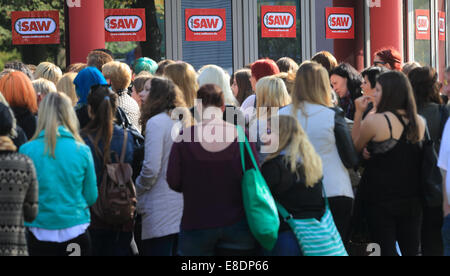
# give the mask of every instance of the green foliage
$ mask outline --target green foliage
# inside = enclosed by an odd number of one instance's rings
[[[0,71],[2,71],[4,67],[4,64],[10,61],[13,61],[21,59],[20,54],[17,50],[14,50],[10,52],[0,52]]]

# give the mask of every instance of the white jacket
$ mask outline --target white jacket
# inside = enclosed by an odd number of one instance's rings
[[[174,234],[179,233],[183,209],[183,195],[170,189],[166,180],[167,168],[170,154],[173,143],[171,133],[175,123],[165,112],[155,116],[148,121],[146,125],[145,150],[145,158],[142,170],[136,182],[136,186],[138,199],[137,209],[138,213],[142,215],[142,239],[144,240],[163,237]]]
[[[305,102],[304,108],[307,116],[305,117],[300,109],[296,114],[292,114],[293,105],[290,105],[280,110],[279,115],[293,115],[297,118],[307,134],[310,141],[321,158],[323,163],[323,170],[324,176],[323,183],[327,197],[338,197],[342,196],[354,198],[354,196],[348,171],[341,160],[336,144],[336,140],[334,132],[335,126],[335,118],[336,112],[324,106]]]

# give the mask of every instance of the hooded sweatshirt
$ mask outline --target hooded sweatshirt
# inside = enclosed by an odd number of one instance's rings
[[[76,112],[80,125],[80,129],[84,128],[88,124],[90,120],[88,113],[87,104],[87,99],[90,92],[92,86],[99,85],[107,85],[106,80],[100,71],[95,67],[87,67],[78,73],[77,77],[75,78],[74,83],[76,87],[76,91],[79,98],[78,106],[77,104],[76,108]]]
[[[99,85],[107,85],[106,80],[102,74],[97,68],[93,67],[87,67],[78,73],[77,77],[75,78],[74,83],[76,87],[76,92],[79,98],[78,105],[87,105],[87,98],[90,92],[92,86]]]

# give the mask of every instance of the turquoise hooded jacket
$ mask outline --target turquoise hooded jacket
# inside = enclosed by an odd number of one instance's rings
[[[65,127],[59,126],[57,140],[55,151],[55,158],[51,157],[45,150],[45,142],[44,131],[34,140],[23,145],[19,152],[31,158],[35,165],[39,186],[39,210],[38,215],[34,222],[24,224],[28,227],[34,227],[49,230],[59,230],[69,228],[83,224],[90,223],[90,212],[89,207],[95,203],[98,197],[98,193],[94,163],[90,148],[82,143],[77,142],[71,133]]]

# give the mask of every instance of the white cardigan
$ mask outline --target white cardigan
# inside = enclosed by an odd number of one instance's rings
[[[348,171],[341,160],[338,151],[334,132],[335,124],[335,112],[325,106],[307,103],[305,102],[304,108],[308,118],[306,118],[300,109],[296,114],[292,114],[294,106],[290,105],[280,110],[279,115],[293,115],[297,118],[307,134],[310,141],[321,158],[323,163],[323,169],[324,177],[323,184],[327,197],[338,197],[342,196],[352,198],[354,198],[354,196]]]
[[[168,185],[166,178],[168,163],[173,141],[171,135],[172,129],[176,123],[165,112],[155,116],[148,121],[146,125],[145,150],[145,158],[142,170],[136,182],[136,186],[138,199],[137,207],[138,213],[142,215],[142,239],[144,240],[163,237],[174,234],[179,233],[181,220],[183,211],[183,198],[182,194],[172,191]]]

